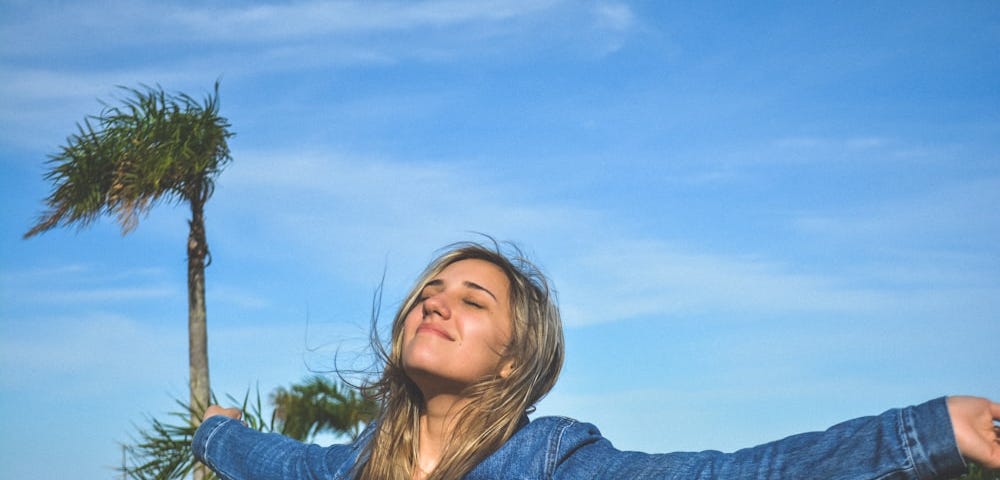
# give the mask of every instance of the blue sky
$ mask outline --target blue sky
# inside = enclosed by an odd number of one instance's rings
[[[2,2],[0,8],[0,404],[7,415],[0,439],[0,478],[108,479],[135,424],[173,409],[171,397],[186,398],[185,209],[161,204],[126,238],[109,218],[85,230],[63,229],[22,241],[48,192],[43,163],[86,116],[122,95],[115,85],[155,84],[201,97],[221,78],[222,114],[231,121],[233,158],[206,210],[213,263],[207,271],[211,376],[217,394],[240,394],[256,384],[265,393],[319,371],[362,361],[373,292],[385,273],[385,312],[390,310],[437,248],[482,232],[517,242],[551,275],[560,294],[569,354],[561,380],[538,413],[570,415],[597,424],[618,447],[650,451],[734,449],[950,393],[1000,396],[996,360],[1000,296],[1000,6],[995,2],[618,2],[608,1],[366,2]]]

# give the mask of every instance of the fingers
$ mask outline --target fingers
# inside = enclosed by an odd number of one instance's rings
[[[964,418],[957,420],[964,425],[957,426],[956,438],[960,440],[959,447],[968,458],[977,462],[987,468],[1000,468],[1000,427],[995,423],[1000,421],[1000,404],[993,402],[988,399],[971,397],[965,397],[961,401],[966,407],[963,414]],[[963,434],[959,434],[960,430]]]
[[[238,420],[242,417],[242,412],[237,408],[226,408],[216,405],[208,406],[203,417],[203,421],[214,416],[223,416]]]
[[[992,441],[1000,446],[1000,425],[997,425],[997,422],[1000,422],[1000,403],[997,403],[990,401],[989,408],[993,423],[992,428],[993,436]]]
[[[982,457],[977,460],[985,467],[994,469],[1000,467],[1000,425],[996,425],[1000,420],[1000,404],[986,399],[979,425],[982,439],[984,445]]]
[[[950,415],[957,445],[962,455],[967,459],[975,461],[991,468],[1000,462],[1000,444],[995,443],[996,435],[994,428],[995,411],[993,402],[983,398],[962,396],[954,396],[947,399],[948,410]]]

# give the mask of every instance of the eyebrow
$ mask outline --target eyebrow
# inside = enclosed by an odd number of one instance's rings
[[[495,295],[491,291],[484,287],[476,283],[469,281],[463,281],[462,283],[465,287],[485,292],[497,302],[499,303],[499,301]],[[444,286],[444,281],[440,279],[430,280],[426,285],[425,283],[424,289],[434,286]]]

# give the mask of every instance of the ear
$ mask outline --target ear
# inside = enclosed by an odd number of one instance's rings
[[[501,367],[499,373],[500,377],[504,379],[508,378],[515,369],[514,361],[513,359],[509,359],[502,362]]]

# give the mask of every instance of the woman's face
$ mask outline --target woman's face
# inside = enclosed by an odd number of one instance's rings
[[[456,392],[488,375],[496,374],[506,367],[500,364],[501,356],[511,337],[511,323],[508,279],[500,268],[489,262],[477,259],[457,260],[423,285],[416,304],[406,316],[403,332],[402,355],[404,369],[425,395],[441,392]]]

